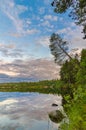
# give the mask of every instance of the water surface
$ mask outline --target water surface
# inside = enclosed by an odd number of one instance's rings
[[[54,123],[49,120],[48,113],[54,110],[62,108],[61,107],[61,97],[56,95],[48,94],[31,93],[27,93],[13,92],[14,93],[6,92],[0,92],[0,130],[53,130],[57,130],[58,125]],[[52,107],[52,103],[56,103],[59,105],[56,107]]]

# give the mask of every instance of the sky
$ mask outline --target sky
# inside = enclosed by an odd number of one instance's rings
[[[68,17],[68,12],[67,12],[63,14],[58,14],[54,13],[53,8],[51,5],[52,0],[4,0],[0,0],[0,82],[15,81],[34,81],[50,79],[54,79],[59,78],[59,69],[60,67],[56,64],[55,64],[52,56],[49,49],[49,40],[52,33],[58,33],[65,39],[69,42],[69,45],[70,49],[77,48],[80,50],[83,48],[86,48],[86,40],[82,40],[83,34],[80,32],[82,31],[82,27],[76,26],[73,20],[70,20],[72,19]]]

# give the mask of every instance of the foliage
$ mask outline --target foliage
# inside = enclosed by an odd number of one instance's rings
[[[86,85],[86,49],[83,49],[81,55],[80,68],[77,75],[77,82],[84,85],[85,83]]]
[[[46,81],[32,82],[27,82],[13,83],[4,83],[0,84],[0,91],[3,92],[32,92],[47,93],[55,93],[53,94],[59,93],[59,89],[62,84],[60,80],[52,80],[48,81],[50,80],[44,80]]]
[[[69,61],[67,61],[63,64],[60,72],[61,80],[65,82],[63,83],[67,83],[72,84],[76,82],[76,75],[79,69],[79,63],[78,59],[73,59]]]
[[[86,49],[83,49],[81,53],[80,67],[77,70],[76,76],[75,78],[76,80],[70,84],[64,84],[64,86],[61,86],[61,91],[64,101],[63,99],[64,103],[63,106],[66,113],[68,117],[69,121],[70,122],[66,122],[61,125],[61,130],[86,130]],[[64,73],[68,74],[68,71],[65,72],[66,67],[62,67],[64,71]],[[70,62],[71,62],[70,60],[67,64],[71,65],[70,64]],[[75,71],[72,70],[73,74]],[[69,80],[70,75],[69,77],[67,77]],[[76,68],[76,64],[75,62],[75,66]],[[72,77],[73,79],[73,75],[71,75]],[[64,81],[66,80],[64,79],[63,79]],[[72,65],[74,65],[73,63]]]
[[[55,58],[55,62],[60,64],[66,60],[64,59],[69,59],[67,58],[72,59],[70,55],[68,53],[68,42],[63,40],[58,34],[53,33],[51,36],[50,41],[50,45],[49,45],[51,52],[51,53],[54,57]]]
[[[70,102],[69,100],[69,103],[67,102],[64,107],[68,116],[69,120],[69,122],[67,123],[63,123],[61,126],[61,130],[86,130],[86,90],[81,87],[83,86],[79,86],[77,90],[74,94],[74,99]]]
[[[83,33],[85,34],[84,39],[86,38],[86,0],[53,0],[52,4],[51,5],[55,7],[54,11],[57,13],[61,13],[59,14],[66,12],[69,8],[69,16],[73,18],[71,19],[74,19],[76,24],[84,26],[83,27]]]
[[[60,72],[61,81],[63,81],[64,85],[60,87],[60,92],[63,97],[63,98],[62,102],[63,106],[67,103],[70,103],[68,102],[72,100],[74,96],[74,92],[77,88],[75,84],[76,82],[76,76],[79,70],[79,63],[78,59],[75,58],[69,61],[66,61],[62,66]]]

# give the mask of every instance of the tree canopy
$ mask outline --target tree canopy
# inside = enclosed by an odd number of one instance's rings
[[[86,84],[86,49],[83,49],[81,53],[80,67],[80,68],[77,75],[77,82],[82,84]]]
[[[51,52],[51,53],[54,57],[56,63],[62,64],[63,62],[69,58],[69,59],[73,59],[72,58],[68,53],[68,48],[69,50],[68,46],[68,42],[64,40],[60,37],[60,35],[53,33],[51,36],[50,41],[50,45],[49,45]]]
[[[86,0],[52,0],[54,1],[50,4],[55,7],[54,10],[56,13],[61,13],[59,14],[66,12],[69,8],[69,16],[72,17],[73,20],[75,20],[75,23],[84,27],[83,28],[84,37],[82,38],[86,39]]]
[[[79,69],[79,65],[78,67],[79,62],[78,59],[75,58],[69,61],[66,61],[61,68],[60,72],[61,80],[65,82],[65,83],[69,83],[72,84],[76,82],[76,76]]]

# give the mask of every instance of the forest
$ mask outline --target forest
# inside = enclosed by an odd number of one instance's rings
[[[63,35],[58,34],[58,30],[57,33],[52,32],[52,34],[50,37],[50,42],[49,47],[50,51],[54,58],[55,63],[61,67],[60,70],[60,79],[52,80],[47,80],[36,82],[30,82],[10,83],[1,83],[0,86],[0,92],[35,92],[47,94],[54,94],[61,95],[62,97],[62,105],[65,112],[68,120],[64,120],[64,122],[61,122],[59,129],[60,130],[86,130],[86,48],[82,48],[82,49],[79,55],[78,53],[73,54],[70,53],[69,42],[64,39]],[[55,13],[56,13],[59,15],[61,15],[67,12],[69,16],[77,26],[81,26],[83,35],[82,39],[86,40],[86,0],[53,0],[51,4],[52,7]],[[71,45],[73,44],[72,42]]]

